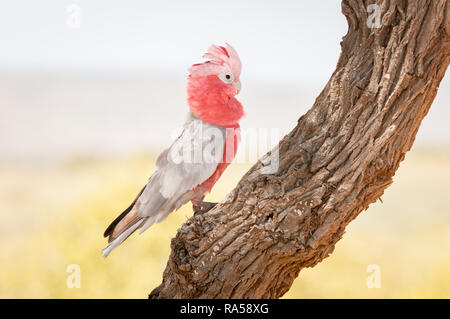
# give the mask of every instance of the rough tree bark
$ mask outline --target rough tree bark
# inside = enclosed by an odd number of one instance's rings
[[[310,110],[298,120],[298,125],[279,142],[280,168],[275,174],[260,174],[260,170],[265,164],[263,159],[254,165],[222,203],[203,215],[195,215],[184,224],[171,243],[172,252],[163,276],[163,283],[152,291],[149,298],[277,298],[286,293],[303,267],[312,267],[331,254],[337,241],[341,238],[347,225],[363,210],[378,199],[392,182],[392,178],[413,143],[420,124],[436,95],[438,87],[450,61],[450,0],[385,0],[376,2],[381,10],[381,25],[377,28],[369,28],[366,20],[375,11],[366,9],[373,1],[347,0],[342,2],[342,10],[350,27],[341,44],[342,51],[335,71]]]

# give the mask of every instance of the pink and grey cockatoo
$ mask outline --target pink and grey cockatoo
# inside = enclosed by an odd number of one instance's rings
[[[157,169],[133,202],[122,214],[117,217],[105,231],[104,236],[108,238],[108,244],[102,253],[105,257],[134,232],[139,229],[141,233],[153,224],[163,221],[170,213],[189,201],[193,203],[194,212],[204,212],[212,208],[216,204],[202,201],[209,192],[235,156],[240,138],[238,121],[243,117],[244,113],[242,105],[235,97],[241,89],[240,77],[241,69],[241,62],[237,52],[227,43],[225,47],[212,45],[203,57],[208,60],[203,63],[193,65],[189,70],[187,85],[187,100],[190,111],[182,132],[169,148],[162,152],[156,163]]]

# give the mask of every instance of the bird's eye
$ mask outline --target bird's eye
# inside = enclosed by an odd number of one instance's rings
[[[229,84],[233,83],[234,79],[234,77],[232,73],[228,72],[224,72],[218,75],[218,76],[221,81],[227,84]]]

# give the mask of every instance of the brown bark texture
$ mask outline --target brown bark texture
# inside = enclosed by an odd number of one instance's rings
[[[149,298],[279,298],[288,291],[301,269],[315,265],[331,254],[337,241],[343,236],[346,226],[373,202],[380,198],[413,143],[421,122],[427,113],[450,61],[450,0],[398,0],[370,1],[346,0],[342,3],[342,11],[348,22],[348,31],[341,43],[342,50],[335,71],[309,111],[298,120],[298,125],[278,143],[279,169],[274,174],[262,174],[261,170],[267,163],[267,155],[252,167],[225,200],[207,213],[193,215],[178,231],[171,243],[171,254],[160,285],[150,293]],[[370,4],[377,4],[380,10],[380,26],[368,25],[375,10],[367,10]]]

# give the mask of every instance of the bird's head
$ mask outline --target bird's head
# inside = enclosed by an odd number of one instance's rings
[[[236,51],[227,43],[225,47],[213,45],[203,57],[208,60],[202,63],[193,65],[189,70],[187,89],[188,104],[192,113],[203,121],[222,126],[232,126],[238,123],[244,114],[242,106],[235,97],[239,92],[241,88],[240,78],[241,68],[241,61]]]

